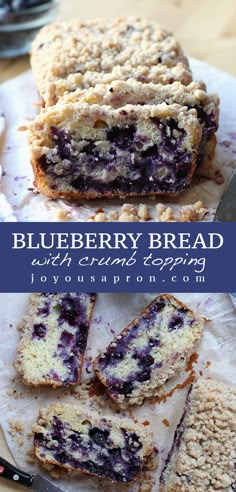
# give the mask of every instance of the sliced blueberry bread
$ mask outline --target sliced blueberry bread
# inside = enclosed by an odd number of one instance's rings
[[[76,384],[80,377],[91,317],[95,300],[95,294],[64,293],[62,294],[32,294],[30,298],[28,312],[23,319],[19,327],[21,331],[21,337],[17,351],[17,359],[15,363],[15,367],[22,376],[25,383],[31,385],[52,385],[53,387]]]
[[[60,102],[64,104],[78,101],[90,104],[105,104],[117,108],[121,107],[127,104],[142,105],[160,104],[164,102],[168,104],[177,103],[188,108],[195,108],[202,128],[202,137],[198,160],[198,164],[202,166],[208,166],[214,156],[216,143],[216,139],[215,134],[218,128],[219,116],[219,98],[217,94],[207,94],[204,82],[192,82],[186,86],[178,82],[166,85],[149,83],[142,83],[130,78],[128,81],[113,81],[112,84],[100,84],[87,90],[83,89],[78,89],[75,91],[64,95]]]
[[[161,492],[232,492],[236,490],[236,471],[235,467],[236,453],[236,388],[215,380],[200,378],[193,386],[188,396],[182,418],[176,429],[173,444],[161,476]]]
[[[126,80],[131,77],[143,82],[168,83],[178,80],[185,84],[190,82],[192,78],[187,59],[178,43],[172,34],[161,28],[156,22],[148,21],[138,18],[120,18],[116,19],[97,19],[85,21],[79,20],[53,24],[42,29],[33,42],[31,54],[31,64],[38,89],[46,104],[54,104],[65,91],[74,91],[77,87],[88,88],[99,83],[109,83],[116,79]]]
[[[182,303],[172,296],[166,294],[159,296],[133,321],[113,340],[103,353],[98,355],[94,362],[94,369],[97,376],[106,387],[110,397],[117,402],[123,404],[142,404],[144,398],[161,395],[163,391],[163,385],[173,376],[185,368],[187,362],[194,350],[195,345],[202,335],[204,324],[204,320]]]
[[[147,459],[152,452],[152,436],[142,424],[135,422],[130,418],[125,418],[101,414],[93,410],[88,410],[78,406],[55,404],[41,411],[38,420],[33,429],[34,435],[35,454],[41,462],[57,465],[69,470],[74,470],[93,475],[110,479],[113,481],[127,483],[133,481],[142,469]]]
[[[39,190],[46,195],[53,198],[85,198],[178,193],[189,187],[196,166],[201,140],[202,132],[195,109],[188,109],[177,104],[139,105],[126,105],[121,108],[115,109],[109,106],[82,104],[78,102],[56,105],[41,111],[40,115],[29,126],[29,136],[31,159],[35,176],[35,182]]]

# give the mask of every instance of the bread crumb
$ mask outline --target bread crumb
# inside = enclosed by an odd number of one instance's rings
[[[118,211],[110,211],[108,214],[109,219],[112,221],[117,221],[119,219],[119,215]]]
[[[173,210],[171,207],[167,207],[160,216],[160,221],[163,222],[174,222],[176,221]]]
[[[107,220],[105,213],[101,212],[100,212],[96,214],[94,218],[94,221],[97,222],[106,222]]]
[[[201,221],[205,216],[208,212],[208,209],[204,207],[202,201],[198,201],[193,204],[194,205],[189,205],[183,206],[180,210],[180,221],[182,222],[197,221]]]
[[[9,426],[8,433],[13,437],[14,437],[18,434],[23,434],[24,430],[24,426],[22,422],[18,420],[15,420],[11,419],[9,420],[8,421]]]
[[[22,125],[18,127],[18,131],[27,131],[28,130],[28,126],[26,125]]]
[[[122,213],[119,217],[119,221],[122,222],[139,222],[139,219],[137,215],[130,214],[126,213]]]
[[[138,210],[138,216],[141,220],[146,221],[150,219],[150,215],[148,206],[143,204],[140,204]]]
[[[71,209],[65,210],[67,209],[60,209],[58,212],[58,220],[70,220],[71,218],[72,213]]]
[[[35,462],[35,457],[34,448],[29,448],[31,449],[27,450],[26,455],[26,461],[31,464]]]
[[[153,206],[148,206],[142,203],[135,205],[128,203],[123,204],[118,210],[110,210],[105,212],[103,208],[99,208],[95,210],[93,215],[89,216],[87,219],[88,222],[113,222],[117,221],[122,222],[139,222],[152,220],[158,222],[179,222],[202,221],[204,217],[209,213],[208,209],[203,204],[201,200],[189,205],[185,205],[179,208],[178,212],[175,213],[172,207],[167,206],[160,202]]]

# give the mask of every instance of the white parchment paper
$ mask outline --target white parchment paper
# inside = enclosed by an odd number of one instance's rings
[[[30,389],[23,385],[13,366],[16,355],[16,348],[19,336],[16,326],[27,309],[28,294],[0,294],[1,319],[0,324],[0,420],[9,447],[18,465],[26,470],[48,474],[36,464],[31,464],[27,461],[28,453],[32,448],[33,437],[29,434],[33,423],[36,419],[40,408],[54,401],[77,403],[80,399],[86,406],[108,413],[117,411],[104,396],[94,396],[94,386],[87,392],[81,389],[92,376],[91,361],[110,341],[120,331],[154,298],[156,294],[125,294],[98,294],[89,335],[82,377],[83,385],[77,385],[74,392],[67,389],[55,390],[50,388]],[[236,310],[228,294],[201,294],[176,294],[177,298],[186,303],[193,309],[212,321],[206,323],[203,337],[196,349],[199,359],[193,367],[196,376],[212,377],[231,384],[236,384]],[[158,492],[159,476],[167,453],[170,448],[176,426],[182,413],[188,385],[182,389],[176,389],[172,397],[168,397],[166,402],[156,403],[145,402],[141,407],[135,407],[128,411],[121,411],[121,414],[128,413],[142,422],[149,421],[153,432],[158,468],[150,473],[153,480],[152,492]],[[135,492],[140,491],[140,483],[128,487],[114,484],[107,481],[88,477],[80,474],[53,481],[69,492],[90,492],[95,491],[120,492],[124,491]],[[192,374],[190,370],[178,376],[170,387],[183,382]],[[10,433],[13,423],[22,422],[24,428],[23,432]],[[144,473],[142,484],[149,480]]]
[[[27,131],[21,132],[17,129],[21,126],[27,124],[28,120],[34,117],[36,110],[33,103],[38,102],[38,96],[31,72],[29,71],[16,78],[3,83],[0,87],[0,102],[6,118],[6,133],[5,142],[0,153],[0,163],[3,169],[2,184],[2,192],[12,208],[16,219],[22,221],[83,221],[92,215],[97,208],[103,208],[106,213],[112,210],[118,210],[124,202],[139,204],[141,200],[128,198],[124,200],[118,199],[85,201],[74,204],[60,200],[51,200],[35,192],[33,185],[33,177],[29,159],[27,140]],[[176,199],[165,199],[164,202],[171,206],[177,215],[181,206],[192,204],[200,199],[209,210],[208,215],[203,220],[211,221],[224,189],[236,165],[236,78],[229,75],[201,61],[191,59],[191,65],[195,80],[205,80],[209,92],[216,92],[220,95],[221,103],[220,126],[218,133],[218,142],[215,160],[215,166],[221,170],[224,178],[224,183],[220,185],[213,181],[206,180],[199,183]],[[160,199],[151,200],[143,197],[141,202],[147,204],[150,208],[151,215],[154,220],[156,216],[155,205]],[[2,220],[8,220],[9,210],[1,211]]]

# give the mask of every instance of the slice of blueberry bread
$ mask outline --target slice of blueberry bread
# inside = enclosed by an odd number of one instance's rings
[[[52,198],[87,198],[159,194],[175,194],[181,192],[190,186],[198,155],[202,133],[195,109],[188,109],[177,104],[169,105],[165,104],[140,106],[136,105],[127,105],[117,109],[107,106],[83,104],[77,102],[56,105],[41,111],[40,115],[29,126],[29,136],[31,159],[34,171],[36,185],[41,192]]]
[[[109,479],[113,481],[126,483],[134,481],[152,452],[152,436],[142,424],[135,422],[130,418],[125,418],[101,414],[93,410],[88,410],[78,406],[55,404],[41,411],[38,420],[33,429],[34,433],[35,454],[41,462],[57,465],[69,470],[73,470]]]
[[[236,453],[236,388],[215,380],[200,378],[193,386],[188,396],[182,418],[176,429],[173,444],[161,476],[161,492],[232,492],[236,490],[236,471],[235,467]]]
[[[119,108],[127,104],[146,105],[165,103],[170,104],[177,103],[188,108],[195,108],[202,128],[202,137],[198,160],[198,164],[202,170],[208,166],[213,158],[215,153],[216,139],[215,134],[218,128],[219,118],[219,98],[217,94],[208,94],[204,83],[194,81],[185,86],[179,82],[175,82],[167,85],[148,83],[142,83],[130,78],[128,81],[113,81],[112,84],[100,84],[87,90],[83,89],[79,89],[63,96],[61,100],[64,104],[71,102],[81,101],[90,104],[98,104],[102,105],[106,104],[115,108]]]
[[[161,395],[163,391],[163,386],[168,380],[186,367],[187,362],[194,350],[195,345],[202,335],[204,324],[204,320],[185,305],[172,296],[165,294],[159,296],[133,321],[113,340],[103,353],[98,355],[94,362],[94,369],[97,376],[106,387],[109,395],[112,399],[122,404],[142,404],[144,398]]]
[[[162,28],[155,22],[132,17],[130,18],[106,19],[97,19],[84,21],[77,19],[72,21],[52,24],[42,29],[33,42],[31,54],[31,63],[36,83],[40,93],[47,104],[55,103],[65,90],[72,91],[79,87],[88,88],[99,83],[109,83],[117,78],[125,80],[132,77],[143,82],[168,83],[178,80],[184,83],[189,83],[192,78],[187,59],[178,43],[171,33]]]
[[[23,319],[19,327],[21,331],[21,337],[17,351],[17,359],[15,363],[15,367],[22,376],[25,383],[31,385],[51,385],[54,387],[75,384],[79,381],[82,368],[84,354],[86,347],[90,321],[92,315],[95,298],[95,294],[62,293],[64,294],[32,294],[29,302],[28,313]]]

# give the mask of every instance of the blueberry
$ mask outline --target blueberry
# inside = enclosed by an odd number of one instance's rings
[[[44,439],[44,435],[41,433],[35,433],[34,437],[34,441],[38,443],[39,444],[41,444],[42,443]]]
[[[126,430],[126,436],[127,448],[130,450],[135,451],[133,450],[137,451],[142,448],[142,444],[141,444],[138,436],[133,432],[129,433],[128,434]]]
[[[87,153],[85,154],[90,154],[94,155],[98,153],[98,151],[96,147],[96,146],[92,140],[90,141],[82,148],[82,152]]]
[[[79,314],[78,306],[74,299],[69,297],[66,297],[62,299],[61,308],[61,312],[60,319],[64,321],[68,322],[69,325],[75,325],[76,323],[77,318]]]
[[[33,329],[33,338],[37,338],[41,339],[45,337],[47,330],[46,326],[44,324],[40,323],[38,324],[34,324]]]
[[[77,333],[76,334],[76,347],[83,351],[85,350],[87,342],[88,330],[87,326],[85,324],[81,324],[78,329]]]
[[[191,169],[192,164],[191,160],[191,156],[189,154],[189,158],[187,162],[181,162],[181,165],[177,171],[176,176],[176,178],[182,180],[180,179],[185,179],[186,175],[188,175]]]
[[[89,430],[89,436],[96,444],[101,445],[105,445],[106,442],[109,435],[109,431],[105,430],[104,431],[98,428],[94,427]]]
[[[173,316],[169,323],[168,328],[169,331],[172,331],[177,330],[183,326],[183,321],[182,317],[178,316]]]
[[[65,330],[64,330],[61,335],[60,338],[60,343],[61,345],[66,347],[70,345],[71,345],[72,342],[74,338],[73,334],[68,332]]]
[[[139,366],[148,367],[152,365],[153,365],[154,361],[154,359],[151,355],[147,355],[145,356],[140,358],[139,362],[138,363]]]
[[[141,373],[137,374],[137,381],[142,382],[144,382],[150,379],[151,370],[150,372],[150,370],[146,370]]]
[[[123,127],[115,126],[107,130],[107,137],[110,142],[115,143],[117,147],[124,150],[125,149],[129,147],[133,141],[136,130],[135,126],[131,125],[129,126]]]
[[[160,341],[159,337],[153,338],[152,337],[149,339],[149,343],[150,347],[159,347],[160,345]]]
[[[72,152],[72,148],[71,139],[65,130],[54,126],[52,127],[51,128],[52,134],[52,138],[57,148],[59,156],[63,159],[67,159],[71,156]]]
[[[104,473],[103,468],[103,467],[96,464],[91,461],[84,461],[83,463],[83,467],[88,471],[91,473],[93,473],[99,476],[103,476]]]
[[[63,450],[55,453],[55,457],[58,462],[62,464],[67,464],[68,462],[69,457],[68,457],[67,453]]]
[[[164,309],[165,305],[166,305],[165,301],[157,301],[155,304],[155,311],[158,312],[159,312]]]
[[[156,157],[158,156],[158,152],[157,145],[154,145],[147,148],[147,149],[141,152],[141,156],[142,158],[149,157]]]
[[[54,416],[53,419],[53,428],[52,439],[61,439],[64,431],[64,427],[62,423],[58,417]]]
[[[114,462],[120,459],[121,455],[121,449],[120,447],[116,447],[116,448],[109,449],[109,456],[112,456]]]
[[[116,384],[112,386],[111,386],[110,390],[116,392],[120,393],[121,394],[127,395],[131,393],[133,389],[133,383],[131,382],[123,382],[125,383]]]
[[[43,307],[38,309],[37,315],[39,316],[46,317],[49,315],[50,310],[49,305],[50,307],[50,303],[48,302],[47,301]]]

